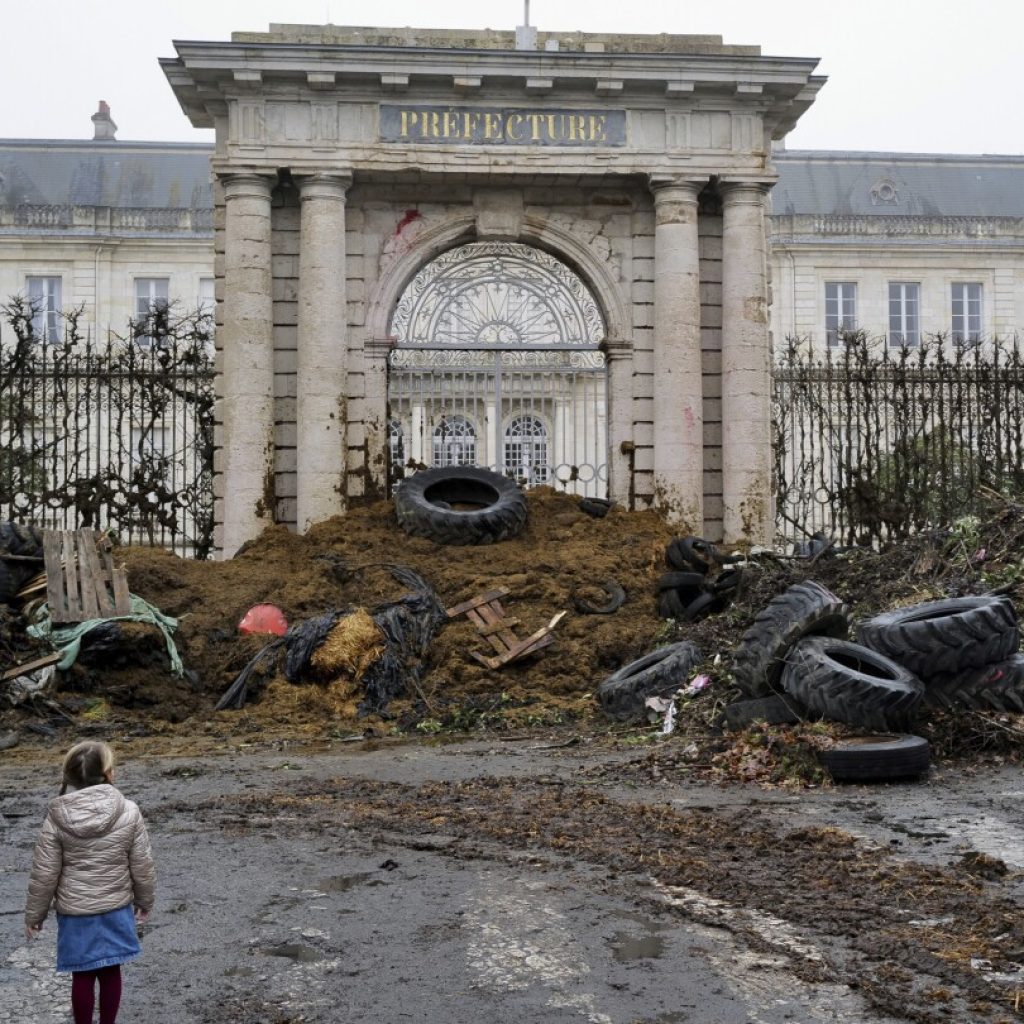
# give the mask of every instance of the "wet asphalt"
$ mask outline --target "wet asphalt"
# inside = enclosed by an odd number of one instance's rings
[[[117,783],[147,814],[159,871],[159,900],[143,937],[143,957],[124,969],[125,989],[119,1024],[160,1024],[443,1021],[456,1024],[590,1021],[594,1024],[766,1024],[867,1021],[894,1024],[900,1019],[874,1016],[846,985],[802,981],[799,963],[821,960],[817,937],[789,933],[784,923],[737,908],[709,906],[696,892],[664,890],[645,877],[619,875],[602,867],[436,834],[354,830],[341,820],[306,828],[300,806],[275,810],[270,821],[230,813],[232,794],[285,792],[295,780],[361,778],[414,785],[429,779],[555,776],[579,783],[598,757],[613,765],[620,754],[543,749],[544,744],[473,743],[445,746],[342,744],[318,751],[282,748],[196,759],[136,758],[121,765]],[[617,799],[699,807],[738,807],[778,820],[780,827],[830,824],[921,863],[948,864],[971,848],[1004,860],[1013,873],[1024,868],[1024,782],[1015,768],[943,771],[918,784],[787,792],[740,786],[615,784],[614,772],[599,785]],[[0,921],[0,1023],[39,1024],[68,1021],[68,978],[53,973],[55,924],[48,921],[41,939],[26,945],[20,920],[32,846],[53,786],[52,768],[0,760]],[[194,812],[215,802],[221,813]]]

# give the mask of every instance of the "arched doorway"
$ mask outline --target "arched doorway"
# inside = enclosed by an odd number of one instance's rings
[[[397,343],[389,358],[388,403],[391,437],[401,437],[402,464],[396,458],[392,440],[391,485],[411,468],[435,465],[470,464],[485,466],[515,478],[525,486],[546,483],[575,494],[604,497],[607,492],[607,384],[605,358],[599,347],[605,336],[605,321],[593,296],[578,275],[547,252],[518,243],[480,242],[455,247],[424,266],[403,292],[392,318],[391,333]]]

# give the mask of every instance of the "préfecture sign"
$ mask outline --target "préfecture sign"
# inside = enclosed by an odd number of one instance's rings
[[[407,105],[382,104],[380,108],[380,141],[387,143],[458,145],[614,147],[626,145],[625,111],[619,110],[586,110]]]

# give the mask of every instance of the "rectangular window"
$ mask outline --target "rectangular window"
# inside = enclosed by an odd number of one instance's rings
[[[154,342],[157,331],[158,314],[166,311],[169,305],[169,278],[135,278],[135,314],[138,333],[137,338],[140,344],[148,345]]]
[[[26,282],[29,301],[33,311],[32,322],[33,333],[40,340],[50,343],[60,342],[62,333],[60,321],[62,302],[62,277],[29,276]]]
[[[202,320],[201,325],[208,335],[207,348],[212,355],[214,346],[216,302],[215,300],[215,278],[200,278],[199,283],[198,310]]]
[[[920,287],[919,283],[897,282],[889,282],[889,343],[894,346],[917,346],[920,341]]]
[[[160,459],[167,455],[169,430],[160,423],[148,426],[145,430],[139,427],[131,427],[131,442],[132,448],[131,455],[133,460],[140,460],[144,458]]]
[[[973,344],[981,341],[982,327],[982,285],[978,283],[953,283],[951,297],[952,323],[952,338],[956,344]]]
[[[825,282],[825,321],[827,342],[831,346],[837,345],[842,332],[855,330],[857,315],[856,307],[857,287],[854,282]]]
[[[212,318],[215,311],[215,282],[213,277],[208,278],[200,278],[199,284],[198,307],[201,313]]]

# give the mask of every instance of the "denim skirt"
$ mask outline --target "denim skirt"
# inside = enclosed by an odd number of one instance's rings
[[[133,907],[129,904],[122,908],[101,914],[80,916],[57,914],[57,972],[90,971],[135,960],[141,953],[134,916]]]

